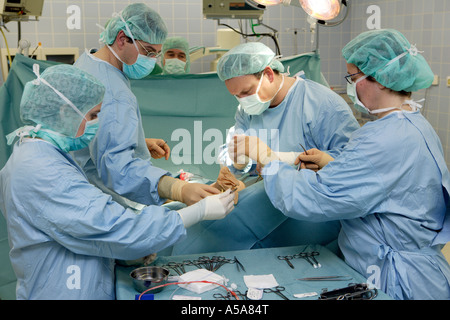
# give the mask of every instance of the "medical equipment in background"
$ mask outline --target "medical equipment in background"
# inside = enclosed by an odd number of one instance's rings
[[[332,27],[337,26],[343,22],[347,18],[349,10],[350,0],[245,0],[249,5],[257,8],[282,4],[285,6],[294,6],[301,7],[308,15],[307,21],[310,25],[311,37],[311,43],[316,47],[312,50],[318,53],[319,35],[318,24],[327,27]],[[334,20],[338,18],[344,7],[346,9],[343,17],[338,20]]]
[[[205,19],[210,19],[217,20],[219,26],[224,26],[232,30],[246,39],[249,37],[255,37],[261,39],[264,37],[268,37],[272,38],[275,44],[277,55],[281,55],[278,39],[278,30],[275,29],[263,23],[263,15],[266,7],[263,5],[250,5],[244,0],[239,1],[237,0],[203,0],[203,15]],[[220,21],[222,19],[238,19],[239,29],[233,27]],[[259,27],[260,25],[269,29],[271,31],[262,33],[256,32],[255,27]],[[245,27],[251,29],[252,33],[244,31],[244,22],[245,20]],[[215,69],[211,69],[213,72]]]
[[[30,20],[33,21],[37,21],[42,14],[44,0],[0,0],[0,14],[2,21],[2,23],[6,23],[10,21],[29,21],[31,16],[35,16],[35,20]]]
[[[232,0],[203,0],[203,12],[204,18],[209,19],[254,19],[261,20],[264,12],[260,9],[265,9],[265,6],[256,7],[248,4],[244,1]]]
[[[348,4],[349,0],[245,0],[251,7],[258,8],[268,6],[272,6],[282,4],[285,6],[295,6],[300,7],[310,16],[318,21],[318,23],[326,25],[328,20],[329,21],[337,18],[341,11],[344,6],[348,9]]]
[[[30,46],[30,41],[21,39],[21,21],[38,21],[38,17],[42,15],[44,0],[0,0],[0,30],[5,42],[7,60],[3,59],[4,53],[4,49],[2,49],[2,64],[3,78],[6,82],[6,76],[8,73],[12,63],[12,55],[3,29],[9,32],[5,24],[11,21],[17,21],[18,25],[18,48],[15,53],[22,53],[23,49],[28,57],[28,50]],[[34,20],[29,18],[34,16]]]
[[[195,47],[190,49],[190,58],[191,62],[208,55],[216,55],[216,58],[210,62],[210,71],[216,71],[218,62],[221,57],[229,50],[241,43],[240,36],[239,34],[230,29],[217,29],[217,46],[213,47]]]
[[[3,81],[6,81],[9,73],[10,68],[16,54],[21,54],[30,58],[38,60],[42,60],[58,62],[72,64],[78,59],[79,55],[79,48],[75,47],[68,47],[50,48],[42,47],[40,43],[36,47],[31,50],[30,43],[26,40],[22,39],[19,43],[19,48],[15,49],[3,48],[0,49],[0,63],[2,70]]]

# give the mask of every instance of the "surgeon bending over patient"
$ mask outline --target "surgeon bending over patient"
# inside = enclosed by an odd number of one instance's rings
[[[167,28],[159,14],[143,3],[135,3],[129,5],[122,11],[112,17],[101,34],[100,39],[106,45],[94,54],[86,52],[76,61],[75,66],[95,76],[106,88],[103,104],[103,111],[99,116],[99,128],[96,136],[88,148],[75,152],[74,157],[83,169],[90,181],[122,204],[139,210],[141,205],[162,204],[168,199],[182,202],[188,205],[192,204],[212,194],[217,194],[218,190],[210,186],[196,183],[189,183],[173,178],[167,171],[152,165],[137,99],[131,89],[130,79],[141,79],[152,72],[163,43],[167,36]],[[161,147],[166,147],[164,140]]]
[[[39,75],[39,65],[34,65],[37,79],[26,84],[20,106],[22,119],[30,125],[18,129],[7,137],[12,142],[16,136],[20,137],[8,162],[0,172],[0,208],[7,221],[9,243],[11,248],[10,257],[17,279],[17,299],[115,299],[114,259],[133,260],[168,247],[185,236],[187,228],[202,220],[224,218],[234,207],[234,195],[228,191],[221,194],[208,197],[191,206],[175,211],[159,206],[147,206],[138,214],[114,202],[111,197],[89,183],[84,173],[68,152],[86,148],[96,133],[105,89],[101,83],[88,73],[69,65],[52,66]]]
[[[347,103],[337,94],[330,89],[312,80],[288,76],[282,63],[276,59],[275,53],[267,46],[258,42],[249,42],[237,46],[229,51],[219,60],[217,68],[218,76],[225,84],[229,92],[236,97],[239,103],[235,116],[235,125],[230,129],[227,141],[219,157],[220,161],[228,166],[233,173],[239,175],[251,172],[257,165],[245,157],[237,158],[233,152],[234,144],[256,146],[258,140],[262,140],[284,162],[293,165],[298,154],[303,151],[302,146],[308,149],[315,148],[326,151],[333,156],[338,155],[347,142],[352,132],[360,127]],[[247,136],[238,136],[244,132]]]

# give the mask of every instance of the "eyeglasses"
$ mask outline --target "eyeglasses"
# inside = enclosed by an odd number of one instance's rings
[[[136,41],[145,51],[146,52],[146,56],[149,58],[159,58],[161,54],[161,52],[150,51],[150,52],[142,45],[140,41]]]
[[[349,84],[353,84],[353,82],[352,77],[354,76],[362,73],[362,71],[352,74],[348,75],[344,77]]]

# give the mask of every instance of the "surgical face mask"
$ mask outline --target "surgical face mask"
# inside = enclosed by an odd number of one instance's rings
[[[260,115],[270,107],[270,104],[274,97],[276,96],[283,86],[284,82],[284,75],[281,84],[277,91],[272,98],[267,101],[263,102],[260,98],[258,94],[261,86],[264,75],[262,75],[257,88],[256,93],[242,98],[236,97],[242,107],[247,114],[252,115]]]
[[[357,84],[368,77],[369,76],[365,75],[361,77],[355,82],[349,83],[347,83],[347,94],[353,103],[356,110],[366,114],[370,114],[370,110],[359,100],[357,93]]]
[[[176,58],[172,59],[165,59],[164,72],[166,74],[185,74],[186,72],[185,73],[186,62],[180,60]]]
[[[141,79],[145,77],[150,74],[153,70],[156,64],[156,58],[152,57],[148,57],[144,55],[140,54],[139,49],[132,33],[123,17],[120,13],[119,16],[124,23],[128,33],[129,34],[138,53],[137,61],[131,65],[124,63],[109,45],[107,46],[114,55],[123,65],[123,71],[129,78],[134,79]]]
[[[134,79],[141,79],[145,77],[150,74],[153,70],[156,64],[156,58],[150,58],[145,56],[141,54],[139,54],[136,62],[132,65],[123,64],[123,71],[129,78]]]
[[[402,108],[397,107],[392,107],[380,109],[370,110],[359,100],[356,87],[359,82],[367,78],[369,76],[365,75],[360,78],[355,82],[352,82],[352,84],[347,83],[347,94],[353,103],[356,110],[366,114],[371,114],[373,115],[382,113],[393,110],[400,109]]]
[[[82,149],[88,147],[91,141],[92,141],[96,134],[99,128],[98,119],[97,119],[90,121],[86,122],[85,130],[83,134],[84,135],[78,136],[80,137],[72,138],[68,137],[68,143],[70,151],[73,151]]]
[[[138,57],[135,63],[131,65],[129,65],[122,61],[115,51],[108,45],[107,46],[113,54],[123,65],[123,71],[129,78],[134,79],[141,79],[145,77],[150,74],[153,70],[156,64],[156,58],[151,58],[144,55],[140,54],[138,49],[136,45],[136,49],[138,50]]]
[[[90,143],[95,136],[98,129],[98,119],[86,122],[86,126],[83,135],[74,138],[66,136],[54,131],[46,129],[39,129],[34,131],[33,136],[38,137],[53,144],[62,150],[66,152],[74,151],[82,149],[88,147]]]

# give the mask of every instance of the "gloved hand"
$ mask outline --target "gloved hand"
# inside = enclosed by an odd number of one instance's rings
[[[165,157],[165,160],[168,160],[170,156],[170,148],[167,144],[163,139],[159,139],[147,138],[145,139],[147,147],[150,153],[152,158],[157,159],[161,159],[159,158]]]
[[[308,154],[302,153],[299,155],[295,161],[295,165],[297,165],[301,162],[301,169],[309,169],[317,172],[325,166],[331,161],[335,159],[325,152],[319,150],[314,148],[307,151]]]
[[[213,187],[209,185],[196,183],[189,183],[185,181],[168,176],[164,176],[159,180],[158,187],[158,195],[162,198],[183,202],[189,206],[201,200],[206,197],[220,193],[220,191]]]
[[[235,162],[243,155],[259,163],[263,166],[274,160],[279,160],[276,154],[261,140],[257,136],[235,135],[229,144],[228,148],[230,156]]]
[[[193,205],[187,207],[182,209],[178,210],[178,212],[186,229],[193,225],[201,221],[206,220],[217,220],[225,218],[234,208],[234,192],[233,194],[230,189],[225,192],[212,196],[207,197]]]
[[[197,183],[187,183],[182,186],[181,192],[181,196],[182,202],[188,205],[188,206],[196,203],[201,200],[210,196],[219,194],[221,192],[217,189],[209,185]]]

